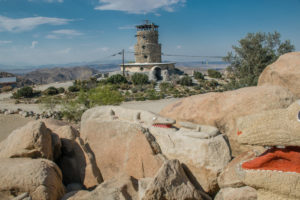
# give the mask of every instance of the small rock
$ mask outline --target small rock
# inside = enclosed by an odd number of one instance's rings
[[[175,199],[186,200],[197,200],[212,199],[202,191],[196,189],[189,180],[186,175],[179,161],[177,160],[170,160],[165,162],[156,175],[152,182],[148,185],[144,196],[140,198],[143,200],[158,200],[156,199],[165,200],[171,200]]]
[[[24,157],[35,158],[46,158],[52,160],[53,156],[52,153],[52,149],[51,142],[52,144],[51,135],[51,130],[47,129],[44,123],[40,121],[33,121],[20,128],[12,132],[5,140],[0,143],[0,158]]]

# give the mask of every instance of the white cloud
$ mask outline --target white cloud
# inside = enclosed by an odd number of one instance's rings
[[[56,30],[51,32],[54,34],[64,35],[73,36],[77,36],[82,35],[82,33],[75,30],[69,29],[60,29],[62,30]]]
[[[46,35],[46,38],[49,39],[60,39],[60,37],[56,35],[50,34]]]
[[[62,25],[66,24],[71,21],[73,21],[69,19],[59,18],[39,17],[41,16],[33,17],[23,18],[13,19],[15,18],[10,18],[0,15],[0,31],[19,32],[31,30],[37,27],[37,26],[46,24],[51,25]]]
[[[51,32],[51,34],[46,35],[46,38],[49,39],[59,39],[63,37],[72,38],[74,36],[79,36],[84,34],[80,32],[72,29],[62,29],[60,30],[56,30]]]
[[[177,45],[176,48],[177,49],[181,49],[183,47],[181,45]]]
[[[35,48],[38,43],[38,41],[32,41],[31,47],[29,48],[34,49],[35,49]]]
[[[8,44],[12,43],[12,41],[0,40],[0,45],[4,44]]]
[[[112,10],[128,12],[128,13],[143,14],[151,12],[155,12],[159,9],[163,9],[169,12],[173,12],[174,11],[174,7],[180,5],[184,5],[186,1],[187,0],[99,0],[100,5],[94,8],[97,10]]]

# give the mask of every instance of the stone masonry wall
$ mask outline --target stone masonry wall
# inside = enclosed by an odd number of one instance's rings
[[[135,55],[136,63],[161,63],[161,44],[158,43],[158,31],[152,30],[147,30],[143,31],[138,31],[137,34],[137,43],[135,46]]]

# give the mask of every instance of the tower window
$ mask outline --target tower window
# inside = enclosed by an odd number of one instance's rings
[[[144,55],[144,58],[147,59],[149,57],[146,55]]]
[[[145,49],[147,47],[144,45],[143,44],[142,49]]]
[[[142,67],[140,67],[140,71],[143,71],[145,69]]]

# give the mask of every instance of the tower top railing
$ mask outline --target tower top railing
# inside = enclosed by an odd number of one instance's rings
[[[159,27],[159,26],[153,23],[149,23],[151,22],[149,20],[145,20],[145,23],[140,25],[137,25],[136,27],[138,31],[150,30],[154,30],[157,31]]]

